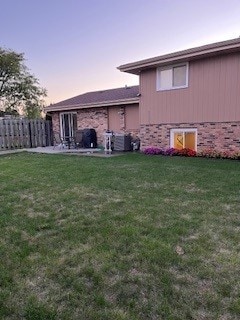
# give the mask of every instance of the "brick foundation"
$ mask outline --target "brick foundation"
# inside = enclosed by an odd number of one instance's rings
[[[140,129],[141,149],[150,146],[154,146],[162,148],[170,148],[170,129],[189,128],[193,128],[197,129],[197,150],[200,151],[207,148],[211,148],[222,151],[240,151],[240,122],[226,122],[224,123],[194,123],[168,124],[146,125],[141,125]]]

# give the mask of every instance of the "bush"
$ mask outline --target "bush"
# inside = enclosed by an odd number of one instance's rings
[[[149,147],[144,150],[144,154],[149,155],[158,155],[162,154],[162,149],[155,147]]]
[[[166,150],[155,147],[149,147],[144,150],[144,154],[151,155],[157,155],[174,156],[181,156],[192,157],[196,156],[196,152],[195,151],[188,148],[181,149],[171,148],[166,149]]]
[[[178,155],[178,151],[180,150],[173,148],[169,148],[164,151],[164,155],[169,156],[174,156]]]
[[[196,151],[193,150],[188,148],[184,148],[180,150],[178,150],[178,154],[179,156],[194,157],[196,156]]]
[[[240,151],[234,151],[236,152],[230,151],[220,151],[213,149],[205,149],[197,154],[197,156],[202,157],[212,158],[227,159],[240,160]]]
[[[179,149],[173,148],[163,149],[156,147],[148,147],[144,149],[144,154],[151,155],[156,155],[173,156],[198,157],[212,158],[225,159],[231,159],[240,160],[240,151],[233,152],[229,151],[220,151],[213,149],[208,149],[202,150],[202,151],[197,153],[197,152],[191,149],[187,148]]]

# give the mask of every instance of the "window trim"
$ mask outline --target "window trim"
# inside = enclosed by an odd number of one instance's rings
[[[189,62],[188,62],[177,63],[179,64],[168,65],[163,67],[159,67],[156,69],[157,75],[157,79],[156,83],[157,91],[163,91],[174,90],[183,88],[187,88],[188,87],[189,73]],[[182,86],[173,86],[173,83],[171,87],[167,88],[162,88],[160,87],[161,79],[160,75],[161,71],[167,70],[171,70],[172,72],[172,83],[173,81],[173,69],[176,67],[180,67],[182,66],[186,66],[186,84]]]
[[[197,128],[172,128],[174,129],[170,129],[170,148],[174,148],[174,134],[176,133],[185,132],[183,133],[191,132],[195,133],[195,150],[197,153]]]
[[[60,129],[60,133],[61,137],[64,137],[64,132],[62,120],[63,120],[63,115],[65,114],[69,114],[67,115],[71,114],[72,115],[71,118],[71,127],[70,125],[71,129],[71,135],[72,137],[74,133],[73,132],[73,115],[76,115],[77,118],[77,111],[72,111],[74,112],[68,111],[70,112],[66,111],[68,112],[61,112],[59,113]]]

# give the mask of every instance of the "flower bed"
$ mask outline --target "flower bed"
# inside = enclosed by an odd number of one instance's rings
[[[181,156],[192,157],[196,156],[196,152],[195,151],[188,148],[181,149],[177,149],[173,148],[163,149],[155,147],[149,147],[144,150],[144,154],[151,155],[156,155],[173,156]]]
[[[197,152],[191,149],[187,148],[179,149],[173,148],[163,149],[156,147],[148,147],[142,152],[147,155],[158,155],[169,156],[173,156],[198,157],[212,158],[227,159],[240,160],[240,151],[232,152],[228,151],[230,152],[224,151],[225,152],[218,151],[214,149],[207,149],[197,153]]]
[[[206,149],[196,154],[200,157],[214,158],[225,159],[240,160],[240,151],[230,152],[232,151],[220,151],[213,149]]]

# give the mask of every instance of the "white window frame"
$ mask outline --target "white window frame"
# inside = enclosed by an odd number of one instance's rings
[[[170,148],[174,148],[174,134],[176,133],[180,133],[185,132],[183,133],[189,132],[191,132],[195,133],[195,151],[197,151],[197,129],[195,128],[180,128],[176,129],[170,129]],[[185,146],[185,142],[184,140],[184,144]],[[185,135],[184,138],[185,140]]]
[[[76,114],[77,116],[77,112],[61,112],[59,117],[60,123],[60,133],[62,138],[66,137],[65,136],[65,134],[63,126],[63,116],[66,114],[73,114],[71,115]],[[74,135],[73,129],[74,131],[73,124],[73,120],[72,115],[70,119],[69,127],[71,131],[70,133],[70,137],[73,137]]]
[[[156,83],[157,91],[162,91],[173,90],[177,89],[186,88],[188,87],[189,73],[189,64],[188,62],[184,62],[178,64],[170,65],[162,67],[158,67],[156,71],[157,73],[157,79]],[[180,67],[182,66],[186,66],[186,84],[182,86],[173,86],[173,69],[176,67]],[[171,70],[172,74],[172,85],[167,88],[161,88],[161,71],[165,71],[163,70]]]

